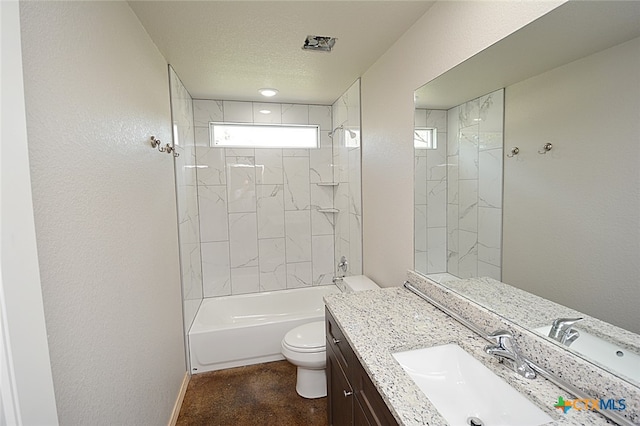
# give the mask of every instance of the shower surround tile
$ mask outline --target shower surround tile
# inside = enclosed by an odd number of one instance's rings
[[[334,196],[334,192],[333,187],[329,186],[325,186],[311,185],[311,205],[313,209],[324,209],[333,208]]]
[[[259,292],[259,272],[258,267],[245,267],[241,268],[231,268],[231,286],[233,295],[253,293]]]
[[[500,209],[480,207],[478,218],[478,260],[492,265],[497,267],[501,267],[501,241],[502,213]]]
[[[447,211],[446,212],[447,200],[447,194],[446,181],[427,181],[427,225],[429,228],[438,227],[446,227]]]
[[[285,242],[285,238],[271,238],[269,239],[263,239],[259,240],[259,252],[260,258],[259,262],[260,284],[260,291],[269,291],[287,289]]]
[[[309,159],[302,157],[283,157],[284,180],[285,202],[285,210],[306,210],[310,208],[310,196],[309,163]]]
[[[313,207],[312,206],[311,213],[312,235],[334,235],[334,221],[337,214],[329,213],[319,212],[317,208]]]
[[[204,297],[210,297],[225,296],[231,294],[231,281],[229,251],[229,241],[202,243],[202,267],[204,291]]]
[[[253,123],[253,107],[251,102],[227,101],[223,101],[223,119],[225,122],[244,123]]]
[[[333,153],[331,147],[322,147],[322,148],[310,150],[309,154],[310,174],[310,183],[327,182],[333,182],[333,166],[332,162],[333,158]]]
[[[304,211],[285,211],[286,248],[286,259],[288,263],[297,262],[304,262],[312,260],[311,253],[310,210]]]
[[[257,209],[258,231],[258,238],[270,238],[285,237],[284,209],[284,194],[283,185],[257,185]]]
[[[272,103],[252,103],[253,113],[253,122],[255,123],[278,124],[282,124],[282,108],[280,104]],[[261,112],[262,111],[269,111],[269,113]]]
[[[447,232],[446,227],[439,227],[437,228],[428,228],[427,232],[428,234],[428,262],[427,269],[428,273],[442,273],[447,272]]]
[[[259,184],[284,184],[283,171],[283,166],[282,149],[255,149],[256,183]]]
[[[330,106],[310,105],[309,108],[309,124],[315,124],[319,125],[321,131],[328,132],[332,130],[331,125],[332,115]]]
[[[227,194],[227,190],[226,186],[219,185],[215,186],[203,186],[198,186],[199,194],[200,230],[200,239],[202,242],[223,241],[228,241]]]
[[[479,175],[478,202],[480,207],[485,207],[502,208],[502,180],[503,158],[503,149],[493,149],[480,152],[479,157]]]
[[[197,181],[199,185],[225,185],[226,183],[225,162],[226,160],[224,148],[214,148],[206,146],[196,146],[196,153],[197,161],[193,163],[197,165]],[[208,140],[208,129],[201,129],[206,131],[206,137]]]
[[[229,213],[250,212],[256,212],[255,173],[255,157],[227,157],[227,188],[228,192],[227,197],[228,209]]]
[[[208,126],[206,127],[195,127],[194,132],[195,130],[195,147],[210,147],[211,145],[209,137],[209,130]]]
[[[334,276],[333,270],[334,256],[334,244],[333,235],[327,235],[323,236],[312,236],[312,279],[313,285],[327,285],[332,284],[332,280]]]
[[[193,100],[194,122],[196,127],[208,128],[210,122],[221,122],[224,120],[223,115],[223,105],[222,101],[208,100]]]
[[[304,125],[309,124],[309,105],[293,104],[282,104],[282,124],[297,124]]]
[[[321,213],[317,209],[335,207],[338,187],[317,185],[317,183],[334,182],[334,140],[328,136],[332,128],[332,106],[286,104],[255,102],[198,100],[193,102],[195,121],[195,137],[198,147],[195,152],[194,189],[201,191],[199,204],[192,216],[202,220],[202,230],[198,230],[197,239],[201,252],[206,295],[210,297],[318,285],[330,284],[334,274],[336,246],[335,225],[338,215],[333,213]],[[209,143],[209,124],[216,122],[319,125],[320,142],[318,149],[214,148]],[[360,213],[359,193],[349,193],[350,184],[346,182],[342,192],[345,214],[342,241],[346,257],[353,256],[361,264],[361,244],[349,245],[349,239],[361,235],[360,216],[353,215],[350,222],[349,211]],[[359,191],[359,148],[353,153],[347,151],[343,136],[345,181],[349,180],[349,170],[358,175],[358,182],[351,183],[355,191]],[[261,109],[269,109],[272,114],[260,114]]]
[[[230,253],[230,264],[231,268],[241,268],[245,267],[258,266],[258,247],[257,222],[256,213],[234,213],[229,215]]]
[[[298,263],[287,263],[286,267],[287,271],[287,288],[294,288],[309,287],[313,285],[312,268],[312,262],[302,262]]]

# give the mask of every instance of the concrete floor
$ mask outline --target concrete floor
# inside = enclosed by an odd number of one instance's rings
[[[253,425],[294,426],[327,426],[327,398],[307,399],[301,397],[295,392],[296,368],[285,360],[193,375],[188,386],[176,425],[222,425],[245,426]]]

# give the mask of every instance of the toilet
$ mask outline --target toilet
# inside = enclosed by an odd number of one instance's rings
[[[297,327],[289,331],[282,340],[282,354],[288,361],[297,367],[297,374],[296,391],[301,397],[312,399],[327,396],[325,366],[326,368],[326,338],[324,321],[315,321]],[[367,277],[360,275],[336,280],[336,284],[342,292],[353,292],[379,288],[379,286]]]

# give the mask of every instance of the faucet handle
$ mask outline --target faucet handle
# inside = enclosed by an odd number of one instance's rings
[[[585,318],[581,317],[577,317],[579,318],[559,318],[553,321],[553,326],[556,327],[565,328],[563,329],[569,328],[575,324],[576,323],[583,320]]]
[[[513,336],[509,331],[505,330],[497,330],[487,335],[487,338],[493,340],[501,346],[503,346],[503,342],[505,341],[509,341],[513,339]]]

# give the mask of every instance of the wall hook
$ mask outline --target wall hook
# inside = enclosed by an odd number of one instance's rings
[[[176,150],[175,148],[168,144],[166,144],[165,151],[169,154],[173,154],[174,157],[178,157],[180,155]]]
[[[514,147],[510,150],[510,154],[507,154],[507,157],[511,158],[519,154],[519,150],[520,151],[518,147]]]
[[[541,154],[545,154],[550,151],[553,147],[554,146],[550,143],[545,143],[542,148],[542,150],[539,150],[538,153]]]
[[[151,136],[151,144],[152,148],[156,148],[161,152],[166,152],[166,148],[160,146],[162,142],[161,141],[161,140],[155,138],[155,136]]]
[[[150,138],[151,140],[151,144],[152,148],[157,148],[161,143],[161,141],[160,140],[155,138],[155,136],[151,136]]]

